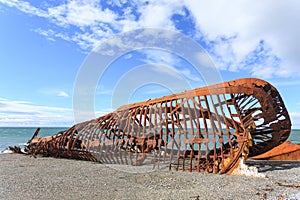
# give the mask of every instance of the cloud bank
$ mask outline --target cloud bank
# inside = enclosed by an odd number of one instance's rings
[[[68,108],[53,107],[33,105],[31,102],[18,101],[14,101],[4,98],[0,98],[0,126],[24,127],[27,126],[59,126],[67,127],[72,125],[74,123],[73,116],[73,110]]]
[[[246,72],[251,76],[266,79],[272,79],[277,78],[278,85],[300,85],[297,80],[300,76],[299,64],[300,58],[298,54],[300,50],[300,30],[298,26],[300,19],[300,1],[287,0],[241,1],[235,0],[228,2],[221,1],[163,0],[159,1],[149,0],[109,0],[105,1],[95,0],[82,0],[50,1],[0,0],[0,5],[13,8],[22,14],[43,19],[45,23],[39,23],[39,27],[33,28],[35,32],[52,41],[63,40],[76,44],[85,52],[89,52],[100,43],[118,34],[140,28],[161,28],[180,32],[192,38],[204,47],[209,53],[218,69],[231,72]],[[57,108],[49,108],[45,106],[35,106],[28,102],[12,101],[1,99],[0,104],[2,113],[0,122],[35,122],[31,115],[42,118],[46,116],[55,122],[63,111]],[[180,62],[170,55],[164,54],[163,58],[155,52],[145,51],[148,62],[156,62],[174,66]],[[293,124],[299,125],[299,113],[291,113]],[[180,69],[184,75],[192,80],[196,80],[188,70]],[[69,97],[65,91],[56,91],[55,95],[62,97]],[[18,112],[23,109],[29,112],[22,115]],[[285,78],[291,82],[282,82],[280,78]],[[41,125],[47,122],[41,120]],[[1,13],[5,10],[0,8]]]
[[[222,70],[235,71],[248,71],[251,75],[262,78],[283,77],[300,77],[300,71],[298,66],[300,58],[297,54],[300,50],[300,29],[296,27],[300,20],[300,1],[290,1],[269,0],[261,1],[235,1],[225,2],[220,0],[214,1],[166,0],[158,1],[138,1],[114,0],[108,1],[90,0],[86,1],[78,0],[71,0],[51,5],[44,0],[39,3],[14,0],[0,0],[0,3],[13,7],[28,15],[43,18],[53,25],[51,29],[47,26],[36,28],[35,31],[51,40],[61,39],[76,43],[82,50],[91,50],[100,42],[116,34],[140,28],[161,28],[179,31],[196,39],[210,53],[218,68]]]

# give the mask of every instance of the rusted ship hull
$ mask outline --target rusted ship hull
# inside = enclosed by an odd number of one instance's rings
[[[294,144],[289,141],[287,141],[274,148],[271,150],[257,156],[252,157],[249,159],[260,160],[265,160],[292,161],[300,161],[300,144]]]
[[[41,154],[47,156],[52,156],[95,161],[103,163],[110,163],[134,165],[145,165],[150,164],[156,166],[163,164],[168,165],[170,169],[183,170],[211,173],[230,173],[238,163],[240,158],[246,158],[264,153],[284,142],[289,137],[291,125],[289,116],[281,97],[276,89],[268,83],[262,80],[249,78],[231,81],[192,90],[160,98],[132,104],[121,107],[115,111],[95,119],[77,124],[65,131],[46,138],[37,138],[37,132],[29,142],[26,153],[33,155]]]

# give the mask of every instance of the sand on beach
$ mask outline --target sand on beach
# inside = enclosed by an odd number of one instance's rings
[[[260,173],[264,173],[267,176],[264,178],[196,173],[177,171],[170,171],[164,167],[154,170],[145,168],[141,170],[132,166],[125,166],[107,165],[85,161],[63,159],[44,157],[35,158],[28,156],[17,154],[0,154],[0,199],[300,199],[300,162],[256,161],[248,161],[248,165],[258,167]]]

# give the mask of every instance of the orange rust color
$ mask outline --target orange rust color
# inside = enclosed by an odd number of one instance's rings
[[[282,160],[289,161],[287,160],[294,161],[300,161],[300,144],[295,144],[289,141],[287,141],[267,152],[257,156],[251,157],[251,159],[260,160]]]
[[[37,138],[38,130],[29,142],[26,150],[27,154],[69,158],[85,160],[111,164],[140,165],[151,165],[158,167],[163,164],[167,165],[170,169],[222,174],[231,172],[237,165],[240,158],[246,159],[266,152],[286,141],[290,134],[291,124],[289,116],[282,99],[274,86],[262,80],[251,78],[247,78],[220,83],[215,85],[195,89],[155,99],[123,106],[116,110],[101,117],[77,124],[67,130],[45,138]]]

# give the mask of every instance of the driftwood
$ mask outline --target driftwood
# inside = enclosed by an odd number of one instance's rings
[[[160,98],[132,104],[121,107],[113,112],[92,120],[77,124],[67,130],[46,138],[38,138],[37,134],[29,141],[26,152],[31,155],[41,154],[47,156],[61,157],[94,161],[105,163],[110,163],[136,165],[145,165],[150,164],[156,166],[166,164],[171,169],[223,174],[232,172],[236,167],[241,159],[262,154],[281,144],[289,137],[291,126],[290,118],[281,97],[276,89],[270,84],[262,80],[250,78],[246,78],[222,83],[192,90]]]

